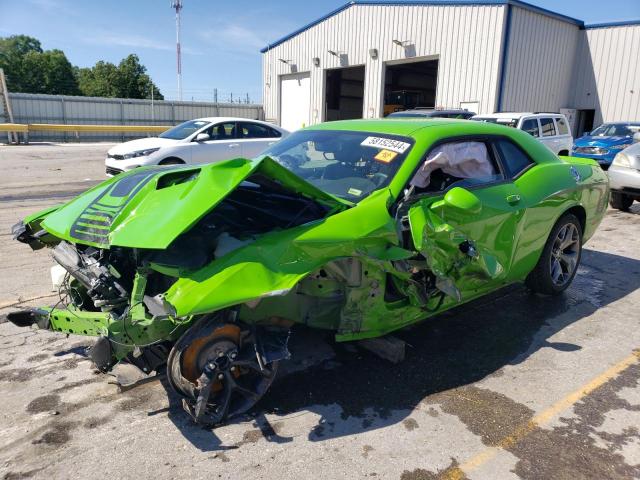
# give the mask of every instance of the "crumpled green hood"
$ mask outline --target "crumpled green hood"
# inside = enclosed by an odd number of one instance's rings
[[[311,198],[331,207],[344,206],[344,202],[318,189],[295,175],[270,158],[266,157],[258,160],[237,159],[210,164],[174,167],[153,167],[141,168],[117,176],[93,188],[46,216],[41,225],[45,230],[59,238],[74,242],[105,248],[112,246],[153,249],[165,249],[178,236],[193,226],[200,218],[211,210],[251,174],[261,174],[274,180],[287,189]]]

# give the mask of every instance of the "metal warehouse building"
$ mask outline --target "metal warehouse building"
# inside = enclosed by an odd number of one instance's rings
[[[292,130],[319,122],[339,119],[380,117],[391,110],[409,106],[452,108],[462,107],[480,113],[500,111],[566,111],[576,134],[606,121],[640,119],[640,21],[593,25],[516,0],[463,1],[384,2],[353,1],[264,48],[263,53],[263,98],[266,118]]]

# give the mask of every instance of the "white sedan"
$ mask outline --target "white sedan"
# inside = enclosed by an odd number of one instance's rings
[[[240,157],[252,158],[271,145],[290,133],[275,125],[265,122],[240,118],[220,117],[210,117],[187,121],[164,132],[157,137],[143,138],[116,145],[108,151],[105,163],[107,175],[111,176],[141,166],[154,165],[206,163]]]

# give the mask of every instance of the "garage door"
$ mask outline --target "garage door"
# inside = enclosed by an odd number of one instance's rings
[[[303,73],[281,77],[280,101],[280,123],[283,128],[292,131],[299,129],[309,124],[310,112],[310,78],[309,73]]]

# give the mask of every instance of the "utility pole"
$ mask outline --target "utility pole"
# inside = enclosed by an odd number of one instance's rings
[[[5,78],[4,71],[0,67],[0,104],[3,110],[5,121],[7,123],[12,123],[14,122],[12,110]],[[9,144],[13,141],[17,144],[19,141],[18,132],[7,132]]]
[[[181,15],[180,13],[183,7],[182,0],[172,0],[171,7],[175,9],[176,15],[176,47],[177,69],[178,95],[178,100],[182,101],[182,89],[181,66],[181,54],[180,33]]]

